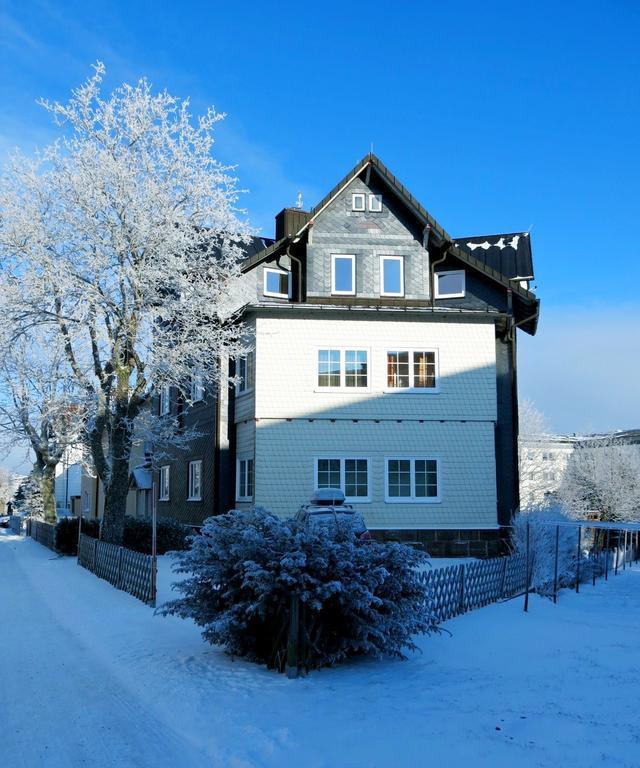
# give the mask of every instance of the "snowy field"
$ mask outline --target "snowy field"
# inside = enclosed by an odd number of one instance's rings
[[[138,768],[237,768],[298,766],[305,768],[416,768],[426,765],[503,768],[537,766],[637,768],[640,764],[638,693],[640,686],[640,568],[584,588],[580,595],[563,591],[558,605],[533,596],[529,614],[522,613],[522,599],[491,606],[446,623],[447,634],[418,640],[423,652],[406,661],[361,661],[293,681],[242,661],[234,661],[201,641],[197,627],[180,619],[154,616],[152,610],[77,566],[74,559],[59,558],[33,541],[0,534],[1,597],[0,602],[0,765],[4,768]],[[170,582],[167,558],[162,558],[160,588],[166,600]]]

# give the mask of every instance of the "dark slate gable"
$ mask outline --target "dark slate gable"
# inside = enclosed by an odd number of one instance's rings
[[[464,251],[509,279],[516,277],[527,279],[532,279],[534,275],[533,268],[530,234],[526,232],[455,238],[454,243]]]
[[[352,182],[383,193],[388,197],[383,217],[393,210],[397,218],[403,221],[415,244],[429,252],[439,272],[452,265],[467,271],[469,294],[464,300],[435,300],[435,305],[446,309],[454,303],[456,309],[484,309],[512,312],[517,325],[528,333],[535,335],[540,302],[527,286],[533,274],[530,239],[527,232],[453,239],[374,154],[368,153],[310,212],[286,210],[279,214],[280,224],[277,228],[278,240],[269,242],[265,249],[247,257],[242,266],[242,273],[250,272],[263,263],[292,252],[303,264],[298,286],[294,293],[294,300],[316,303],[327,293],[326,276],[314,272],[313,250],[320,246],[324,233],[318,228],[318,238],[309,234],[329,206],[334,204]],[[373,296],[364,283],[358,283],[356,297],[327,297],[329,303],[383,305],[395,306],[419,303],[433,305],[434,300],[429,298],[427,287],[423,286],[424,299],[407,295],[401,299]],[[345,243],[349,250],[338,248],[336,252],[354,253],[360,267],[356,269],[357,279],[361,281],[369,274],[362,269],[362,254],[356,251],[356,242],[366,245],[362,234],[385,235],[381,232],[372,232],[375,216],[369,212],[360,223],[367,226],[365,233],[354,232],[350,224],[344,224],[352,235],[353,245]],[[383,253],[378,246],[367,242],[367,252]],[[284,227],[286,214],[295,213],[297,218]],[[408,269],[405,275],[406,285],[412,286],[411,274]],[[375,257],[371,264],[374,283],[376,279]],[[407,212],[408,217],[401,216],[397,204]],[[429,267],[426,263],[422,268],[423,276],[428,274]],[[383,249],[391,254],[396,251],[385,244]],[[394,197],[394,203],[388,198],[389,193]]]

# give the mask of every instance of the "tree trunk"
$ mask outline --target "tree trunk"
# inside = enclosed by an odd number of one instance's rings
[[[111,429],[110,454],[110,469],[107,477],[103,479],[104,485],[105,502],[101,536],[104,541],[118,545],[123,543],[124,523],[129,485],[129,463],[131,448],[131,428],[127,419],[121,416],[115,416],[116,422]]]
[[[57,520],[56,515],[55,484],[55,467],[45,465],[41,472],[40,481],[45,522],[55,524]]]
[[[118,545],[123,544],[124,523],[129,485],[129,458],[124,458],[112,459],[110,475],[108,482],[104,484],[105,501],[101,537],[104,541]]]

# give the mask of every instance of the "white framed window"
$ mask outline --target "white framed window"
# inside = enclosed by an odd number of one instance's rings
[[[551,452],[544,452],[542,455],[542,460],[545,461],[555,461],[555,454]]]
[[[385,501],[389,503],[433,503],[441,501],[441,486],[439,460],[435,457],[387,457],[385,461]]]
[[[163,385],[160,390],[159,397],[159,415],[168,415],[170,412],[170,389],[169,385]]]
[[[202,501],[202,461],[199,460],[189,462],[189,482],[188,501]]]
[[[236,501],[252,501],[254,496],[254,462],[253,458],[238,458],[236,465]]]
[[[465,274],[464,270],[455,270],[451,271],[435,272],[435,298],[460,298],[465,296]]]
[[[204,400],[204,387],[203,376],[200,371],[197,371],[192,374],[190,382],[190,398],[193,403]]]
[[[370,476],[370,460],[365,457],[335,456],[337,457],[316,457],[314,461],[314,481],[315,489],[332,488],[342,490],[347,501],[367,502],[371,501]]]
[[[382,296],[395,296],[400,297],[404,296],[404,256],[398,256],[380,255],[380,291]]]
[[[368,197],[369,212],[382,212],[382,195],[378,194],[369,194]]]
[[[437,350],[413,350],[401,349],[399,350],[387,351],[387,376],[386,389],[393,391],[418,392],[422,393],[437,392],[439,387],[438,372],[438,359]]]
[[[291,294],[291,272],[283,269],[269,267],[265,267],[263,271],[263,292],[265,296],[280,298],[290,298]]]
[[[237,366],[237,373],[241,380],[236,387],[239,395],[245,394],[253,390],[254,386],[255,366],[255,356],[253,351],[250,351],[247,356],[239,359]]]
[[[332,254],[331,259],[331,293],[337,295],[355,295],[356,292],[355,255],[351,254]]]
[[[170,465],[165,465],[160,468],[159,501],[168,501],[170,497]]]
[[[366,194],[361,192],[357,192],[352,194],[352,211],[364,212],[366,208]]]
[[[369,356],[369,351],[365,349],[317,349],[317,375],[316,382],[319,389],[330,389],[367,390],[369,386],[368,360]]]

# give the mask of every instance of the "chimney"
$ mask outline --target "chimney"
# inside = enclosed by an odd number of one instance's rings
[[[285,237],[290,237],[299,231],[307,222],[309,218],[309,213],[297,208],[285,208],[275,216],[275,239],[279,240]]]

